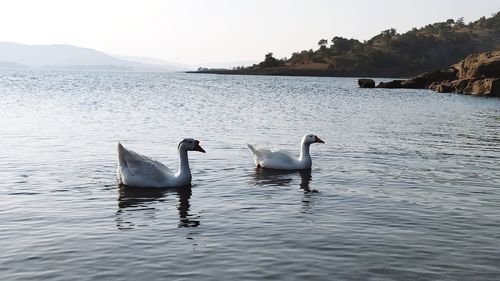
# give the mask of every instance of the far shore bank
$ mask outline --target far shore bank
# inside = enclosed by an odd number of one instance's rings
[[[193,71],[187,71],[184,73],[203,74],[210,74],[233,75],[243,75],[266,76],[289,76],[293,77],[297,76],[310,77],[339,77],[362,78],[376,78],[401,78],[403,79],[411,76],[403,76],[393,75],[393,73],[354,73],[341,71],[329,72],[315,70],[293,69],[279,69],[273,68],[271,69],[256,69],[248,70],[250,69],[240,70],[218,69],[213,69]]]

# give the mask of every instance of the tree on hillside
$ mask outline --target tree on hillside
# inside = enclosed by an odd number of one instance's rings
[[[397,35],[396,29],[394,28],[390,28],[390,29],[382,31],[381,34],[384,38],[389,39],[390,39],[396,35]]]
[[[332,46],[331,44],[330,50],[331,49],[333,54],[341,54],[349,50],[349,40],[345,38],[338,36],[336,36],[331,39]]]
[[[392,37],[398,35],[395,28],[391,28],[381,32],[381,33],[373,37],[369,40],[367,41],[371,44],[376,42],[380,42],[381,43],[390,41]]]
[[[271,52],[270,52],[266,54],[265,57],[264,61],[259,64],[262,67],[273,67],[280,66],[284,64],[284,61],[280,60],[277,60],[277,59],[273,57],[273,53]]]
[[[355,48],[362,47],[363,43],[355,39],[347,39],[342,37],[336,36],[331,40],[332,44],[330,48],[330,49],[333,55],[339,55],[355,49]]]
[[[328,45],[328,40],[324,39],[320,39],[318,43],[319,47],[319,49],[321,52],[325,52],[327,48],[326,47],[327,43]]]
[[[491,18],[486,19],[484,25],[486,28],[490,28],[495,30],[500,31],[500,12],[496,12],[498,13],[493,14]]]

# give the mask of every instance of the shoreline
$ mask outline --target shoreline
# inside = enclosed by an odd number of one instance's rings
[[[377,73],[373,72],[357,73],[347,73],[344,71],[330,72],[314,70],[276,69],[269,69],[247,70],[233,70],[216,69],[212,70],[186,71],[183,73],[198,74],[209,74],[232,75],[262,76],[277,76],[300,77],[331,77],[354,78],[395,78],[406,79],[413,76],[411,75],[393,75],[393,73]]]

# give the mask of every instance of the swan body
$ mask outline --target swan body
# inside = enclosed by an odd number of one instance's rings
[[[304,136],[301,141],[301,148],[300,155],[298,158],[288,152],[281,150],[273,151],[266,149],[259,149],[250,144],[247,144],[252,153],[256,166],[270,169],[289,170],[302,170],[311,169],[312,161],[309,151],[310,145],[313,143],[325,143],[315,135],[310,134]]]
[[[198,140],[190,139],[185,139],[178,144],[178,149],[180,160],[178,172],[174,172],[160,162],[125,148],[121,143],[118,143],[118,161],[117,176],[119,183],[127,186],[142,187],[180,187],[190,185],[192,179],[188,159],[188,151],[199,151],[205,153]]]

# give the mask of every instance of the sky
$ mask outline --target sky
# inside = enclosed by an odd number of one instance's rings
[[[157,58],[185,64],[201,66],[208,63],[250,61],[262,60],[265,53],[272,52],[277,58],[288,57],[294,52],[317,47],[319,39],[330,39],[335,36],[365,40],[389,28],[396,28],[398,32],[404,32],[414,27],[421,27],[430,23],[463,17],[466,23],[500,11],[500,0],[426,0],[412,1],[398,0],[360,1],[312,0],[161,0],[70,0],[1,0],[0,5],[0,41],[30,44],[67,44],[99,50],[111,54]]]

